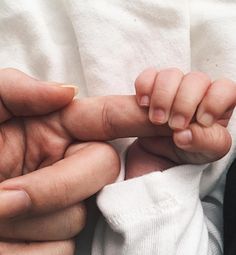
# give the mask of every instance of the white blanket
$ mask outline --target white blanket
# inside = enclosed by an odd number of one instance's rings
[[[190,70],[198,70],[206,72],[214,79],[224,77],[236,80],[236,1],[230,0],[120,0],[0,0],[0,67],[14,67],[41,79],[79,84],[81,97],[96,95],[115,94],[129,94],[134,92],[133,84],[136,77],[144,68],[151,66],[158,68],[177,67],[186,72]],[[225,174],[234,156],[235,146],[234,140],[231,152],[221,160],[208,166],[196,166],[188,165],[176,167],[162,173],[154,173],[135,179],[110,185],[104,188],[98,198],[98,204],[107,221],[100,220],[93,242],[93,255],[100,255],[154,255],[190,255],[223,254],[222,235],[222,206]],[[129,141],[119,141],[116,145],[123,151]],[[235,140],[235,134],[233,130],[236,120],[232,119],[229,127]],[[86,251],[78,250],[78,254],[90,254]]]

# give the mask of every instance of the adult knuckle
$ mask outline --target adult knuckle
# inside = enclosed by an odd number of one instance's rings
[[[117,160],[118,156],[117,152],[116,151],[113,147],[113,146],[107,143],[103,142],[97,142],[90,145],[94,147],[94,152],[95,150],[97,154],[98,153],[101,160],[103,159],[103,160],[107,161],[107,159],[114,162]]]
[[[164,86],[160,86],[156,92],[156,97],[158,97],[158,100],[166,101],[165,100],[170,97],[170,91]]]
[[[60,248],[59,246],[58,248],[60,249],[58,255],[60,254],[61,255],[74,255],[75,249],[76,248],[75,241],[73,240],[68,240],[61,242]]]
[[[117,132],[114,124],[113,117],[110,113],[111,112],[110,110],[112,106],[108,102],[104,102],[102,109],[102,127],[104,135],[104,137],[109,139],[113,139],[113,137],[115,137]]]
[[[49,137],[42,137],[41,144],[40,143],[43,153],[44,151],[45,158],[49,158],[49,157],[55,162],[61,158],[63,156],[65,149],[66,144],[64,140],[60,138],[57,138],[52,132],[52,138],[50,139],[46,139]],[[56,139],[52,139],[54,136],[55,138]]]
[[[80,204],[75,205],[70,212],[71,216],[72,217],[68,217],[67,227],[68,229],[68,233],[70,237],[73,237],[79,233],[85,227],[87,216],[87,211],[85,205],[82,203],[78,203]]]
[[[52,191],[56,193],[54,194],[59,194],[62,189],[63,191],[63,195],[60,196],[56,195],[55,196],[54,200],[58,208],[60,208],[66,205],[69,205],[70,203],[70,196],[72,188],[69,182],[70,182],[70,177],[62,177],[62,179],[61,181],[57,183],[55,181],[53,188],[52,186]]]
[[[100,159],[99,160],[103,165],[102,171],[105,169],[109,169],[109,171],[107,171],[106,178],[106,179],[110,184],[110,182],[115,180],[119,173],[120,169],[120,160],[118,154],[114,148],[113,147],[113,146],[107,143],[101,142],[97,142],[90,146],[93,148],[93,152],[96,153],[96,158]]]
[[[48,188],[47,193],[50,194],[50,201],[52,201],[52,204],[47,206],[49,206],[49,208],[53,207],[54,210],[58,210],[66,207],[72,205],[71,199],[72,185],[70,184],[73,177],[69,175],[59,175],[56,181],[52,182]],[[57,167],[58,161],[51,166]]]

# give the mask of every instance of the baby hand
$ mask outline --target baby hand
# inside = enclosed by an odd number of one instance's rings
[[[135,83],[137,103],[142,107],[148,107],[149,120],[156,125],[162,125],[167,123],[169,127],[174,131],[172,136],[157,136],[149,138],[140,138],[129,147],[126,166],[126,178],[130,178],[138,176],[154,171],[160,171],[176,165],[189,163],[194,164],[208,163],[218,159],[225,155],[229,150],[231,143],[231,137],[226,127],[229,121],[235,106],[236,98],[236,86],[232,81],[225,79],[218,80],[211,83],[210,79],[206,74],[199,72],[191,72],[185,75],[179,69],[167,69],[159,72],[153,68],[146,70],[139,75]]]

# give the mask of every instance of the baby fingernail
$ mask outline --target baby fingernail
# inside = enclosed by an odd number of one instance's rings
[[[170,120],[169,124],[171,128],[178,129],[183,129],[185,127],[186,121],[185,117],[181,115],[177,114],[179,115],[174,115]]]
[[[31,202],[30,198],[26,192],[21,190],[1,190],[0,193],[0,217],[2,216],[4,217],[5,216],[9,218],[14,217],[20,215],[28,210],[31,204]]]
[[[64,84],[59,86],[65,88],[70,88],[74,90],[74,96],[76,96],[78,94],[79,90],[79,88],[77,86],[73,85],[66,85]]]
[[[140,100],[140,105],[143,106],[149,106],[150,102],[149,96],[142,96]]]
[[[163,123],[165,122],[166,116],[165,111],[161,109],[154,109],[151,115],[152,119],[152,121],[156,122]]]
[[[214,121],[214,117],[210,114],[208,113],[204,113],[199,119],[198,121],[203,125],[207,127],[211,126],[212,125]]]
[[[186,130],[180,131],[176,134],[176,139],[178,144],[183,145],[187,145],[191,143],[192,139],[192,134],[191,130],[187,129]]]

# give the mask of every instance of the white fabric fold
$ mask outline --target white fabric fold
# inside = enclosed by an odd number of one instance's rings
[[[143,69],[152,66],[157,68],[176,67],[184,71],[199,70],[208,73],[213,79],[224,77],[236,80],[236,37],[235,33],[236,21],[236,1],[214,0],[138,0],[134,1],[114,0],[34,0],[0,0],[0,67],[14,67],[43,80],[53,80],[62,82],[79,84],[80,97],[113,94],[134,94],[134,80]],[[225,173],[235,155],[235,118],[229,126],[234,140],[231,152],[221,160],[207,166],[186,165],[172,168],[163,173],[154,173],[128,181],[115,183],[104,188],[98,198],[98,204],[105,218],[101,219],[96,229],[93,247],[93,255],[119,255],[148,254],[169,255],[189,255],[222,254],[222,209]],[[113,143],[121,151],[125,151],[130,140],[120,140]],[[78,254],[90,254],[88,247],[78,246]]]

